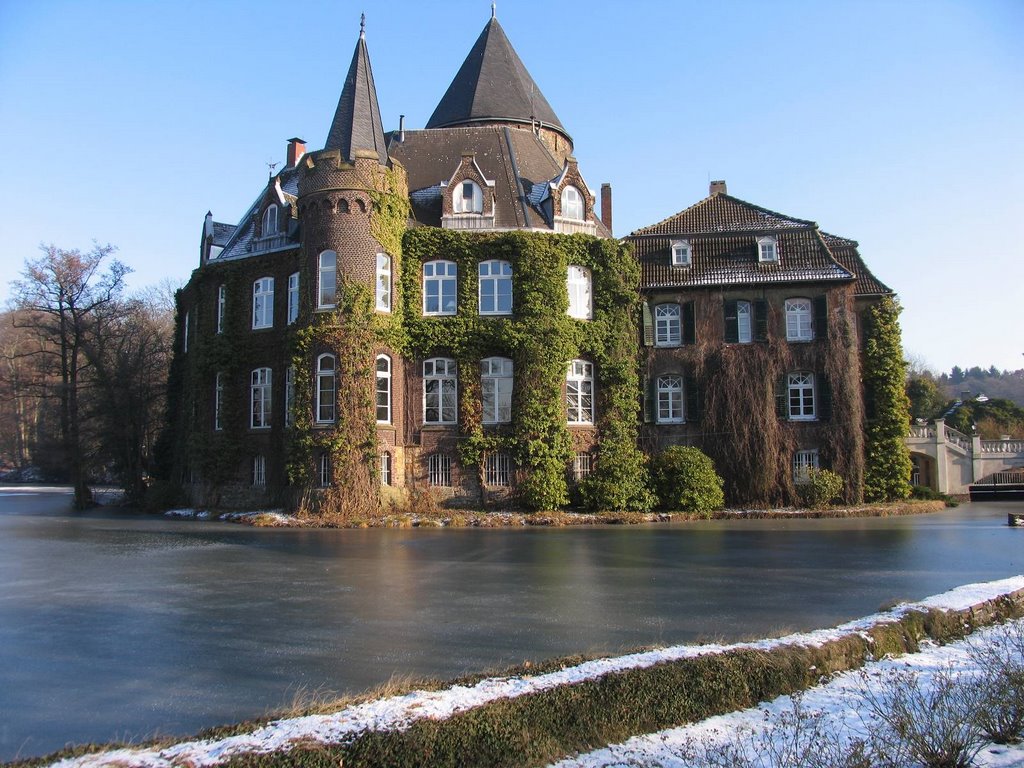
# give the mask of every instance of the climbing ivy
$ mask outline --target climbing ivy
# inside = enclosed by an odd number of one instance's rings
[[[909,481],[912,466],[905,442],[909,427],[909,403],[905,389],[906,367],[903,356],[898,318],[902,308],[891,297],[885,297],[866,312],[866,344],[864,358],[863,376],[866,400],[869,405],[866,423],[864,489],[867,501],[891,501],[906,498],[911,492]]]

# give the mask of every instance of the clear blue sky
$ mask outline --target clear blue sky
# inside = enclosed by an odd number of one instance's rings
[[[709,179],[727,179],[730,194],[858,240],[869,266],[901,296],[905,349],[940,371],[959,364],[1024,368],[1024,1],[965,0],[961,2],[659,1],[565,3],[503,0],[497,18],[573,139],[588,185],[613,184],[617,236],[657,221],[705,197]],[[404,113],[409,127],[422,127],[491,14],[489,0],[365,2],[310,0],[304,3],[0,0],[0,136],[9,201],[0,220],[0,299],[41,242],[88,249],[93,240],[116,245],[137,289],[167,278],[183,283],[197,263],[200,228],[208,208],[218,220],[236,222],[265,183],[268,162],[283,162],[287,138],[298,135],[318,149],[325,140],[365,9],[368,42],[386,130]]]

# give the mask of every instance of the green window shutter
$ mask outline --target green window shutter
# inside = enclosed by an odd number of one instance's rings
[[[685,418],[687,422],[696,424],[700,422],[702,415],[702,397],[695,377],[691,376],[684,376]]]
[[[695,317],[694,302],[687,302],[682,305],[682,314],[681,318],[682,324],[683,344],[696,344],[696,338]]]
[[[643,382],[643,418],[645,423],[653,423],[655,420],[655,411],[657,399],[657,393],[653,390],[656,385],[656,379],[652,379],[651,377],[645,376]]]
[[[813,298],[813,312],[814,334],[815,339],[819,339],[823,340],[827,339],[828,329],[828,312],[827,299],[826,295],[821,295]]]
[[[789,416],[788,403],[788,383],[787,374],[782,374],[776,383],[775,402],[776,400],[776,414],[780,419],[788,420]]]
[[[768,338],[768,306],[766,300],[761,299],[753,301],[754,319],[754,341],[759,342],[767,342]]]
[[[643,334],[643,342],[644,346],[654,346],[654,325],[650,305],[647,301],[641,302],[642,312]]]
[[[724,320],[725,326],[724,339],[726,343],[738,343],[738,328],[737,301],[733,300],[728,300],[724,302]]]
[[[817,401],[815,405],[815,412],[818,419],[822,421],[829,421],[832,417],[832,392],[829,379],[823,373],[816,376],[816,391]]]

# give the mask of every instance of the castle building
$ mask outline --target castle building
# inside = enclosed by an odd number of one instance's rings
[[[237,506],[270,503],[373,506],[383,497],[430,489],[452,502],[487,505],[515,500],[538,509],[565,504],[581,487],[584,499],[602,505],[599,488],[628,487],[628,473],[649,453],[676,443],[697,444],[714,456],[736,499],[785,497],[810,466],[834,466],[857,496],[863,462],[858,316],[872,301],[891,292],[864,267],[855,242],[824,233],[812,222],[792,219],[731,197],[717,181],[709,198],[620,242],[611,237],[611,187],[603,185],[600,204],[576,164],[571,136],[542,94],[493,14],[424,128],[384,132],[364,31],[359,36],[324,149],[309,152],[301,138],[288,140],[286,166],[271,178],[236,225],[218,222],[208,213],[202,231],[199,266],[179,295],[166,459],[166,476],[198,504]]]

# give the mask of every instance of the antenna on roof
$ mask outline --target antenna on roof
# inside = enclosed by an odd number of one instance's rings
[[[492,15],[492,19],[496,19],[496,1],[492,0],[491,7]]]
[[[277,162],[269,162],[265,164],[267,164],[268,168],[268,178],[272,178],[274,170],[278,164]]]
[[[360,39],[365,39],[365,13],[361,13],[360,30]]]

